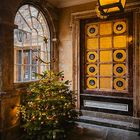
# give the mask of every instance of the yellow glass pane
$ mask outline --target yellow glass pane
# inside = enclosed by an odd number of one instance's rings
[[[100,51],[100,62],[112,62],[112,51]]]
[[[127,83],[126,79],[121,78],[117,78],[115,79],[114,80],[114,88],[117,90],[125,90],[127,87]]]
[[[97,65],[93,64],[89,64],[91,65],[87,65],[87,74],[91,76],[93,76],[97,74],[98,68],[97,70]]]
[[[121,2],[122,6],[124,7],[126,0],[120,0],[122,1],[118,0],[100,0],[100,5],[102,6],[110,4],[115,4]]]
[[[97,78],[95,78],[89,77],[86,82],[87,82],[87,88],[92,89],[96,89],[97,87]]]
[[[113,27],[114,33],[119,34],[121,34],[125,32],[127,28],[127,25],[125,21],[117,21],[119,22],[115,22]]]
[[[124,8],[126,1],[126,0],[121,0],[121,3]]]
[[[123,50],[116,50],[116,52],[115,50],[113,54],[114,60],[114,61],[118,62],[122,62],[125,61],[126,57],[126,52]]]
[[[98,33],[98,26],[96,25],[91,25],[87,27],[87,35],[90,37],[95,37]]]
[[[119,48],[126,47],[126,36],[122,35],[124,36],[115,36],[114,39],[114,48]]]
[[[100,89],[106,89],[111,90],[112,88],[112,79],[110,78],[100,78]]]
[[[103,5],[101,6],[106,5],[116,3],[117,3],[121,0],[100,0],[100,5]],[[123,0],[123,1],[124,1],[125,0]]]
[[[115,75],[118,76],[122,76],[126,74],[126,70],[127,70],[125,65],[123,64],[116,64],[115,63],[114,68],[113,70]]]
[[[112,46],[112,38],[110,37],[103,37],[101,38],[100,39],[100,48],[111,48]]]
[[[87,61],[89,62],[93,62],[93,63],[97,61],[98,57],[98,55],[96,51],[92,52],[88,52],[87,55]]]
[[[87,49],[97,49],[98,47],[98,38],[88,38],[87,41]]]
[[[100,67],[100,76],[111,76],[112,74],[112,64],[101,64]]]
[[[112,7],[114,8],[109,8],[107,12],[110,13],[108,12],[113,12],[121,10],[117,7]]]
[[[112,23],[104,23],[100,24],[100,35],[105,35],[112,34]]]

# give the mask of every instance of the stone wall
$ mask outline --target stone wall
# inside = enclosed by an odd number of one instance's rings
[[[59,71],[64,71],[64,73],[65,79],[72,80],[73,80],[72,77],[73,77],[72,72],[74,68],[73,65],[75,62],[73,60],[73,48],[74,50],[72,43],[72,29],[70,25],[71,23],[71,14],[76,12],[80,12],[88,10],[93,10],[96,4],[95,1],[94,3],[82,4],[83,5],[74,6],[66,8],[60,9],[59,20]]]

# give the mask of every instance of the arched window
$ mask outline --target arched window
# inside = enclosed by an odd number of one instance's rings
[[[21,82],[37,80],[37,78],[34,73],[40,73],[44,71],[46,69],[50,69],[50,65],[47,65],[38,60],[40,58],[45,62],[50,62],[50,33],[48,25],[41,11],[30,5],[23,5],[18,11],[15,18],[15,27],[16,27],[14,31],[14,82]]]

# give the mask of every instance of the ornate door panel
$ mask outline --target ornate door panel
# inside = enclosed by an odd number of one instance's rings
[[[110,112],[115,113],[132,115],[132,70],[132,61],[133,55],[132,46],[129,42],[130,36],[132,37],[132,26],[131,19],[127,16],[131,17],[129,14],[122,17],[121,16],[115,19],[111,18],[109,20],[101,21],[96,19],[92,19],[82,20],[81,23],[81,56],[80,60],[81,68],[81,109],[85,109],[92,110]]]

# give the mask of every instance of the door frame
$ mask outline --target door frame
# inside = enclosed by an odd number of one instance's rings
[[[76,97],[77,101],[76,104],[76,108],[79,109],[80,109],[80,21],[81,19],[94,18],[96,17],[96,13],[95,10],[89,10],[80,12],[72,13],[71,14],[71,20],[70,25],[72,32],[72,54],[73,52],[72,63],[73,61],[72,68],[73,71],[72,76],[73,74],[72,81],[72,89],[77,92]],[[136,2],[138,3],[130,3],[126,5],[125,12],[133,12],[134,17],[133,32],[133,37],[134,41],[133,44],[134,52],[133,56],[134,58],[133,67],[134,69],[133,74],[133,78],[138,80],[139,81],[137,74],[139,73],[139,69],[138,65],[140,65],[140,61],[138,61],[139,55],[138,47],[139,49],[140,47],[139,38],[138,33],[140,29],[140,25],[138,24],[138,20],[140,16],[140,10],[139,6],[140,2]],[[137,97],[140,97],[139,92],[140,88],[138,82],[137,83],[135,79],[134,81],[133,92],[133,116],[136,117],[140,117],[140,99]]]

